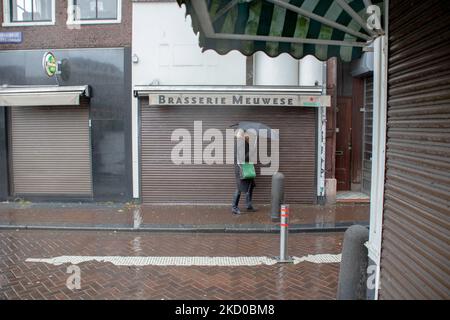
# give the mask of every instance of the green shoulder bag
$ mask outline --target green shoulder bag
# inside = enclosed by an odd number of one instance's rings
[[[252,163],[244,163],[240,165],[241,169],[241,179],[252,179],[256,178],[256,174],[254,164]]]

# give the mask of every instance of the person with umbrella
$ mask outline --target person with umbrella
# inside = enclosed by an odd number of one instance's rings
[[[230,127],[237,128],[235,135],[238,143],[235,146],[234,158],[235,168],[235,175],[237,187],[233,197],[232,209],[232,213],[239,215],[240,211],[238,206],[242,191],[246,193],[246,203],[248,211],[256,211],[256,210],[252,203],[253,191],[256,185],[255,180],[256,174],[253,163],[249,163],[254,159],[256,162],[257,156],[252,152],[256,152],[257,137],[261,135],[262,140],[268,138],[272,140],[279,140],[279,136],[277,131],[262,123],[249,121],[242,121]],[[254,133],[254,145],[250,149],[250,135]],[[239,148],[239,144],[244,144],[244,147]]]
[[[239,203],[242,192],[246,193],[246,205],[247,211],[255,212],[256,210],[252,203],[252,199],[253,191],[256,185],[254,179],[250,177],[243,177],[243,166],[250,163],[250,151],[251,153],[249,142],[250,138],[248,133],[247,135],[243,129],[239,128],[236,132],[235,137],[236,135],[237,142],[235,145],[234,160],[235,166],[236,190],[233,197],[232,209],[232,213],[236,215],[242,214],[239,208]],[[244,148],[238,147],[243,144]]]

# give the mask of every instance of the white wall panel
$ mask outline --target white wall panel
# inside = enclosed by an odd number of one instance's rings
[[[133,84],[148,84],[157,79],[160,84],[209,85],[245,85],[246,58],[236,51],[229,53],[223,57],[212,51],[202,52],[198,44],[198,38],[192,30],[190,17],[185,17],[185,9],[180,7],[175,3],[133,3],[133,53],[138,56],[139,62],[133,65]]]

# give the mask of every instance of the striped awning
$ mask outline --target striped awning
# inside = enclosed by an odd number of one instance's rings
[[[205,50],[212,49],[221,54],[225,54],[232,50],[237,50],[246,55],[251,55],[258,51],[262,51],[273,57],[283,53],[288,53],[295,58],[299,59],[307,55],[313,55],[322,61],[332,57],[339,57],[344,61],[350,61],[360,57],[365,47],[373,41],[378,35],[383,34],[381,13],[384,9],[384,0],[244,0],[177,0],[179,5],[186,4],[186,14],[191,16],[193,29],[196,33],[200,31],[200,46]]]

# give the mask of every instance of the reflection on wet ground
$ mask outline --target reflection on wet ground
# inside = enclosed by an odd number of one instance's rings
[[[110,204],[47,203],[0,203],[0,226],[37,227],[47,226],[69,228],[100,228],[140,230],[153,229],[170,230],[168,229],[187,230],[195,229],[202,230],[229,230],[264,230],[268,231],[276,229],[277,223],[272,221],[270,217],[270,206],[260,206],[257,212],[244,212],[239,216],[232,215],[228,206],[158,205]],[[301,228],[306,229],[344,227],[356,223],[367,225],[369,221],[369,203],[346,203],[329,206],[311,205],[291,205],[290,229]]]

